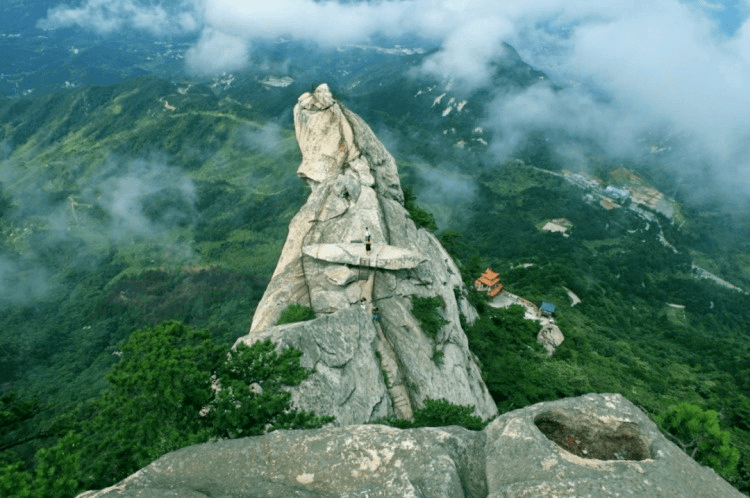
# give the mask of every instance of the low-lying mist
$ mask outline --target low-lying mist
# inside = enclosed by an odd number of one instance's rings
[[[137,247],[151,247],[150,251],[162,254],[169,253],[168,259],[188,261],[194,257],[190,237],[186,231],[195,224],[198,214],[196,207],[197,196],[194,181],[182,170],[169,164],[164,156],[133,159],[111,157],[97,168],[95,175],[76,178],[76,183],[61,191],[51,190],[49,178],[43,178],[24,187],[6,188],[2,191],[6,204],[1,221],[4,238],[0,260],[0,304],[20,305],[55,296],[55,291],[62,291],[61,275],[80,271],[94,271],[98,262],[114,251],[138,253]],[[7,160],[2,167],[7,172],[20,166]]]

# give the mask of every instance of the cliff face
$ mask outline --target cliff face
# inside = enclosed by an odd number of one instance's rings
[[[293,391],[293,402],[298,408],[336,416],[338,424],[362,423],[391,414],[406,418],[427,399],[446,399],[457,404],[476,406],[476,414],[487,419],[498,412],[484,384],[460,324],[460,312],[471,322],[477,313],[460,294],[465,289],[457,267],[436,238],[428,231],[416,228],[405,209],[395,161],[364,121],[335,100],[326,85],[320,85],[313,94],[303,93],[294,109],[295,130],[303,159],[297,174],[310,185],[311,195],[290,224],[288,237],[271,281],[256,311],[249,334],[239,340],[248,343],[269,337],[281,345],[292,345],[303,350],[302,365],[315,370],[310,379]],[[439,313],[447,322],[433,339],[427,336],[412,313],[412,296],[443,298]],[[274,327],[282,310],[294,303],[312,307],[319,318],[308,322]],[[367,252],[365,242],[368,232],[371,238],[371,249]],[[441,361],[432,361],[437,351],[442,353]],[[379,320],[373,320],[373,311],[379,311]]]
[[[215,496],[314,497],[413,497],[438,498],[563,497],[581,496],[602,497],[640,496],[672,498],[686,496],[717,497],[743,496],[710,469],[700,466],[661,434],[655,425],[639,410],[620,395],[596,394],[539,404],[501,415],[479,433],[455,427],[402,430],[376,425],[353,426],[302,431],[279,431],[263,436],[192,446],[166,455],[115,486],[98,492],[88,492],[78,498],[182,496],[201,497]]]

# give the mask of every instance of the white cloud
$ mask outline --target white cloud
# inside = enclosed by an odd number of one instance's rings
[[[148,160],[132,160],[127,162],[115,159],[110,159],[99,176],[91,184],[84,187],[83,198],[93,199],[110,216],[106,229],[109,236],[116,241],[130,240],[134,238],[146,238],[157,240],[175,226],[191,223],[196,214],[194,206],[197,198],[195,187],[191,179],[183,171],[169,166],[163,161],[156,158]]]
[[[281,149],[286,138],[282,133],[282,127],[276,123],[270,122],[259,129],[249,125],[245,126],[241,132],[241,136],[244,143],[249,149],[263,154],[272,155],[276,153]]]
[[[699,3],[674,0],[612,0],[604,3],[579,0],[414,0],[347,3],[306,0],[196,0],[192,3],[171,5],[143,0],[87,0],[81,8],[57,7],[39,24],[46,27],[81,26],[104,33],[127,27],[153,31],[201,29],[201,37],[186,57],[190,70],[203,74],[238,69],[249,62],[249,41],[259,38],[295,37],[328,46],[366,42],[376,35],[417,35],[434,41],[440,49],[421,66],[424,72],[453,78],[468,89],[489,81],[495,63],[504,56],[503,41],[515,47],[526,62],[550,75],[555,83],[567,89],[554,92],[549,85],[538,85],[518,95],[500,95],[488,104],[493,111],[489,123],[500,138],[494,150],[504,150],[514,143],[513,137],[524,126],[546,124],[570,133],[589,133],[603,146],[618,154],[627,150],[630,140],[657,125],[685,139],[705,156],[717,179],[732,175],[750,178],[750,155],[744,146],[750,126],[750,25],[746,18],[736,32],[724,32],[717,13],[727,14]],[[746,5],[735,3],[732,8],[747,15]]]
[[[185,59],[189,72],[200,75],[209,75],[218,74],[225,71],[234,71],[247,65],[249,57],[249,42],[243,38],[210,29],[205,29],[198,42],[186,52]]]
[[[564,12],[515,25],[514,36],[509,40],[526,61],[552,75],[554,81],[566,85],[563,91],[552,91],[548,85],[538,85],[516,95],[500,95],[489,107],[487,128],[496,132],[499,140],[493,143],[494,150],[504,155],[510,154],[524,130],[543,129],[590,138],[612,155],[637,157],[648,144],[639,144],[638,139],[655,130],[672,137],[683,151],[680,161],[674,165],[676,176],[706,169],[714,183],[713,195],[720,196],[734,189],[750,195],[750,151],[746,145],[750,136],[750,95],[746,90],[750,81],[750,27],[747,21],[733,36],[720,32],[715,21],[706,16],[698,6],[671,1],[655,3],[636,2],[626,8],[605,10],[597,7],[576,12],[576,4],[566,8]]]
[[[503,40],[513,33],[513,26],[507,19],[495,16],[485,18],[473,19],[457,27],[445,37],[440,51],[428,58],[422,68],[424,72],[431,73],[439,77],[456,77],[471,88],[487,84],[490,80],[492,68],[491,62],[503,56]]]
[[[31,261],[25,260],[15,261],[0,255],[0,307],[9,304],[18,305],[42,299],[48,295],[54,288],[48,270],[34,265]]]
[[[183,4],[170,5],[166,2],[161,4],[139,0],[87,0],[79,7],[72,7],[62,4],[49,10],[46,17],[36,24],[42,29],[51,30],[78,26],[102,34],[109,34],[124,29],[134,29],[156,34],[193,32],[200,28],[199,20],[195,17],[195,6],[191,1]]]

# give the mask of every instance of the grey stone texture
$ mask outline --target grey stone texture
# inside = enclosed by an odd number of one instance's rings
[[[109,489],[86,493],[78,498],[224,497],[243,498],[331,497],[346,498],[406,497],[423,498],[602,497],[728,497],[743,496],[709,469],[702,467],[659,433],[655,425],[631,403],[618,394],[592,394],[579,397],[538,404],[501,415],[482,431],[474,432],[458,427],[400,430],[378,425],[358,425],[303,431],[279,431],[263,436],[196,445],[166,455]],[[550,441],[544,432],[561,442]]]
[[[304,352],[303,363],[315,370],[309,381],[292,390],[294,407],[336,416],[338,425],[364,423],[389,414],[407,418],[428,399],[446,399],[456,404],[475,406],[477,416],[488,419],[497,413],[460,323],[460,312],[472,323],[477,314],[463,296],[465,288],[456,266],[434,235],[415,226],[404,206],[396,162],[362,119],[336,102],[327,86],[321,85],[312,93],[303,94],[294,109],[295,129],[303,159],[297,173],[311,188],[309,199],[290,223],[288,236],[269,286],[259,304],[248,336],[238,339],[249,344],[268,336],[281,345],[293,344]],[[425,335],[412,313],[412,296],[429,297],[440,296],[445,304],[438,312],[448,322],[433,339]],[[275,328],[279,315],[290,303],[310,306],[319,318],[306,324]],[[371,233],[371,251],[365,250],[365,233]],[[377,306],[381,320],[373,322],[369,317]],[[326,356],[318,354],[323,343],[331,343]],[[347,345],[356,343],[357,358],[352,357]],[[436,351],[443,351],[442,363],[432,361]],[[339,342],[324,337],[328,334],[342,336]]]
[[[301,409],[315,411],[316,415],[334,415],[339,425],[359,424],[363,420],[375,420],[392,414],[391,401],[388,395],[380,363],[372,346],[377,340],[377,331],[368,312],[358,306],[349,306],[333,315],[322,315],[314,320],[272,327],[241,339],[248,343],[269,338],[281,347],[293,346],[305,352],[300,360],[303,367],[311,369],[315,372],[301,385],[291,390],[293,405]]]

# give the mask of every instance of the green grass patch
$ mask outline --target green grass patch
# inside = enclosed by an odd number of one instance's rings
[[[280,325],[305,321],[311,320],[315,318],[315,312],[309,307],[298,304],[291,304],[282,311],[275,325]]]

